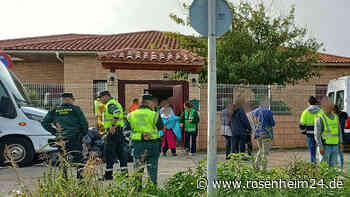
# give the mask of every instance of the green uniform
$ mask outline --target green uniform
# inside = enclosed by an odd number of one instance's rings
[[[56,136],[62,135],[61,136],[67,139],[67,143],[65,145],[65,149],[67,152],[71,152],[72,160],[70,160],[74,163],[83,163],[82,150],[82,145],[81,141],[83,137],[87,134],[88,130],[88,123],[80,107],[69,103],[63,103],[57,106],[46,115],[41,124],[47,130],[52,134]],[[59,133],[50,125],[52,124],[56,125],[56,123],[59,123],[63,130]]]
[[[199,117],[198,112],[193,109],[191,109],[189,113],[186,109],[182,114],[181,117],[180,122],[184,124],[185,131],[184,136],[185,147],[187,152],[196,153],[197,137],[198,133],[198,129]],[[192,120],[192,122],[189,122],[189,120]],[[190,142],[191,140],[191,144],[190,146]]]
[[[117,158],[120,163],[120,167],[122,171],[127,172],[127,155],[124,149],[124,144],[123,127],[125,126],[123,109],[116,99],[110,98],[105,105],[104,120],[104,128],[108,133],[105,139],[104,156],[105,156],[106,164],[105,179],[112,179],[113,170],[113,166]],[[116,128],[116,133],[112,134],[108,132],[113,123]],[[115,119],[118,121],[114,124]]]
[[[146,106],[140,106],[140,108],[130,113],[127,118],[130,124],[131,128],[133,132],[131,137],[132,141],[133,148],[133,152],[135,168],[139,168],[144,157],[147,164],[147,170],[152,182],[156,185],[157,183],[158,166],[158,162],[160,154],[160,145],[161,147],[160,139],[159,130],[163,129],[163,123],[158,112],[155,112]],[[144,133],[149,133],[151,137],[147,142],[144,138]]]

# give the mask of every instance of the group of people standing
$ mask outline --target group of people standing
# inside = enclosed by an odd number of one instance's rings
[[[196,145],[198,133],[199,116],[198,113],[190,102],[186,102],[184,105],[184,110],[180,116],[175,115],[173,109],[173,105],[169,104],[167,100],[163,100],[160,105],[160,112],[162,120],[163,120],[164,128],[162,131],[160,131],[162,138],[162,148],[163,156],[167,156],[168,149],[170,149],[173,156],[177,156],[176,152],[176,148],[179,141],[183,140],[185,148],[187,153],[194,156],[196,152]]]
[[[116,99],[112,97],[109,91],[101,91],[94,102],[97,128],[104,140],[104,159],[106,163],[106,168],[103,180],[109,180],[113,179],[113,167],[116,161],[119,161],[120,169],[123,174],[128,175],[128,159],[124,148],[125,144],[125,137],[122,131],[129,127],[132,131],[131,138],[134,167],[143,171],[142,165],[145,163],[151,180],[156,186],[158,173],[158,162],[161,151],[165,156],[170,148],[173,156],[177,156],[176,151],[177,139],[180,140],[184,136],[186,151],[194,155],[196,152],[196,141],[198,130],[199,117],[198,113],[189,102],[185,103],[183,112],[180,116],[176,116],[173,111],[172,106],[165,99],[160,106],[151,95],[147,94],[143,96],[141,106],[138,102],[138,98],[133,100],[133,105],[127,109],[129,113],[125,113],[123,107]],[[88,121],[79,106],[74,105],[75,100],[72,93],[64,93],[62,96],[62,103],[51,110],[48,113],[42,122],[43,127],[55,136],[63,138],[65,142],[60,148],[60,152],[64,150],[71,154],[73,162],[77,164],[77,178],[82,179],[82,170],[84,166],[83,149],[83,140],[88,134]],[[68,169],[64,168],[65,173]],[[180,128],[183,128],[184,134]]]
[[[301,133],[307,136],[311,162],[313,163],[317,163],[316,158],[318,152],[320,162],[324,162],[328,163],[330,167],[338,165],[338,157],[340,160],[340,166],[343,170],[344,165],[343,150],[343,141],[344,131],[346,120],[348,116],[346,112],[342,112],[337,105],[334,105],[332,101],[327,97],[322,98],[319,106],[316,97],[310,96],[308,103],[309,105],[307,109],[305,109],[301,115],[300,121],[300,125],[299,125]]]
[[[273,138],[273,128],[275,124],[272,111],[267,108],[267,102],[261,102],[259,107],[252,112],[248,103],[245,103],[244,99],[240,98],[234,103],[229,102],[228,100],[225,104],[225,108],[221,114],[221,134],[225,137],[226,141],[226,159],[229,159],[231,153],[242,153],[247,152],[250,156],[252,153],[252,136],[257,141],[258,149],[259,149],[254,162],[254,165],[256,168],[266,170],[267,166],[267,156],[268,156]]]

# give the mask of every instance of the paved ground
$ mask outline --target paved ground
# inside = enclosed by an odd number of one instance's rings
[[[47,169],[44,165],[35,165],[31,167],[21,168],[15,170],[10,168],[0,168],[0,196],[6,195],[9,191],[18,189],[19,187],[17,183],[20,179],[27,187],[31,188],[35,188],[36,182],[39,178]],[[182,171],[186,169],[195,167],[198,162],[207,156],[204,154],[198,154],[195,156],[186,156],[183,152],[179,151],[179,156],[175,157],[171,156],[167,156],[165,157],[161,156],[159,164],[159,181],[163,182],[172,175],[177,172]],[[269,158],[269,167],[287,165],[288,163],[296,158],[305,160],[309,161],[309,153],[305,150],[273,150]],[[350,153],[345,153],[344,157],[345,159],[345,169],[350,169]],[[224,155],[219,153],[218,157],[218,161],[224,161]],[[130,168],[132,168],[132,164],[130,164]]]

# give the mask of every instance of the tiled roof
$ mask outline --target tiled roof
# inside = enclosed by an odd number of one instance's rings
[[[138,49],[150,49],[154,48],[179,49],[179,41],[174,38],[170,38],[166,36],[166,33],[157,31],[143,31],[145,32],[126,33],[122,34],[104,35],[80,34],[69,34],[46,36],[27,38],[4,40],[0,40],[0,49],[7,50],[16,50],[35,51],[39,50],[46,51],[95,51],[99,52],[110,51],[129,48]],[[342,64],[350,63],[350,57],[344,57],[323,53],[319,53],[319,63],[337,63]]]
[[[40,37],[34,38],[18,39],[6,40],[0,41],[0,49],[7,50],[25,50],[70,51],[111,51],[119,49],[130,48],[136,48],[149,49],[153,47],[158,48],[176,49],[179,45],[179,41],[173,38],[168,38],[164,32],[154,31],[144,31],[146,32],[127,33],[123,34],[105,35],[90,35],[72,34],[53,36]]]
[[[97,59],[105,63],[123,63],[146,64],[155,64],[159,65],[163,64],[170,65],[201,65],[201,66],[205,64],[205,59],[197,54],[191,52],[187,50],[181,49],[169,49],[171,50],[163,49],[140,49],[128,48],[124,49],[116,50],[115,51],[99,53]]]
[[[345,57],[339,56],[328,54],[323,53],[319,53],[319,63],[350,63],[350,59],[349,57]]]
[[[60,35],[40,36],[36,37],[20,38],[16,39],[0,40],[0,48],[1,48],[5,49],[23,45],[23,46],[28,45],[41,43],[45,42],[62,41],[76,39],[84,38],[93,36],[97,36],[96,35],[88,34],[62,34]]]

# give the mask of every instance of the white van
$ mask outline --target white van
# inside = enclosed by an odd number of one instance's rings
[[[350,117],[350,106],[349,102],[350,96],[350,76],[345,76],[334,80],[330,80],[328,85],[327,92],[328,97],[337,105],[339,106],[340,110],[346,112]],[[346,124],[344,131],[344,143],[349,144],[350,144],[350,124]],[[350,122],[349,116],[347,122]]]
[[[30,101],[22,84],[14,74],[0,61],[0,162],[2,165],[6,159],[14,162],[21,166],[26,166],[31,165],[33,160],[37,154],[54,150],[57,149],[47,146],[49,138],[50,139],[56,138],[42,127],[40,122],[48,112],[46,110],[30,107]]]

